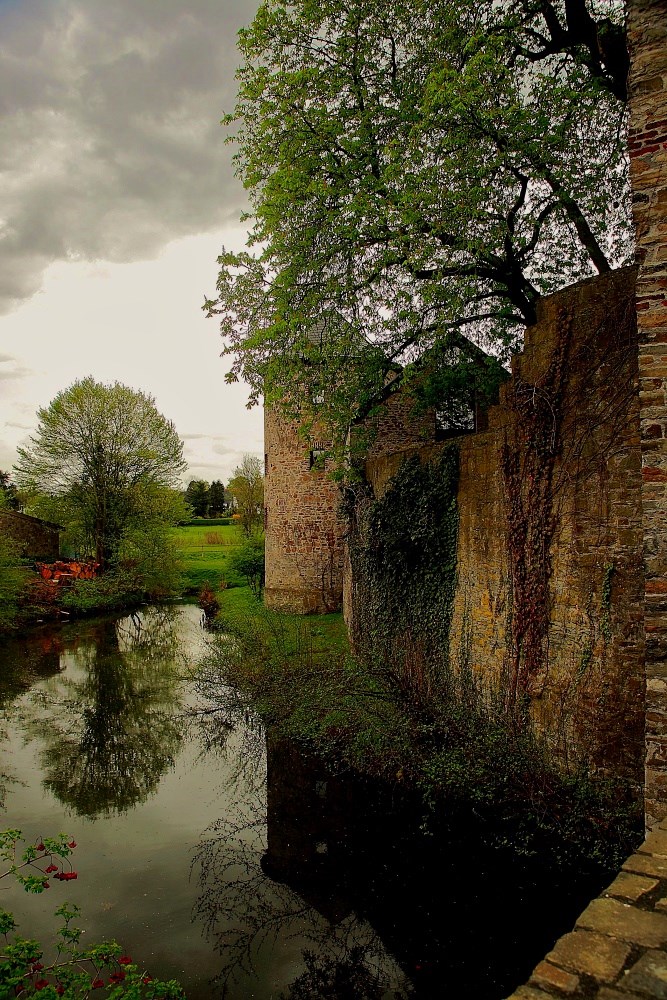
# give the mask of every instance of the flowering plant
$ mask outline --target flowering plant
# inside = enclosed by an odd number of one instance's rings
[[[157,980],[139,968],[115,941],[107,942],[82,948],[79,943],[82,931],[72,923],[81,914],[78,906],[64,902],[54,913],[64,921],[56,932],[52,953],[45,957],[45,949],[37,942],[14,933],[17,926],[11,913],[0,908],[0,935],[4,935],[4,946],[0,943],[0,998],[16,997],[25,998],[40,995],[41,1000],[84,1000],[93,994],[113,1000],[183,1000],[185,995],[178,982]],[[54,838],[45,838],[34,844],[25,844],[19,830],[10,829],[0,832],[0,880],[11,877],[17,880],[28,893],[41,893],[50,888],[50,879],[69,881],[79,876],[71,863],[71,856],[77,845],[75,841],[62,834]]]

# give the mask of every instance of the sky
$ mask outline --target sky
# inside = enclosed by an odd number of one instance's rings
[[[201,308],[205,296],[214,297],[218,255],[223,245],[239,249],[246,235],[238,217],[247,205],[219,119],[235,105],[236,31],[252,20],[259,0],[19,0],[0,0],[0,469],[11,470],[18,445],[25,444],[37,425],[36,410],[74,382],[91,374],[98,382],[118,381],[154,396],[158,410],[173,422],[185,446],[186,482],[193,478],[227,480],[245,453],[262,454],[262,409],[246,409],[247,388],[223,382],[230,360],[219,357],[222,345],[215,319],[206,319]]]

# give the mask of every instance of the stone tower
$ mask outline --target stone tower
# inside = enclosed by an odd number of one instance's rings
[[[265,531],[266,559],[265,604],[271,609],[302,614],[331,612],[339,609],[342,601],[342,573],[344,526],[339,510],[341,496],[339,487],[329,476],[323,456],[327,442],[304,441],[296,422],[284,418],[267,406],[264,419],[265,460]]]

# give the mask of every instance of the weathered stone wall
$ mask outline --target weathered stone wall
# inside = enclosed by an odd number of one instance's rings
[[[460,450],[458,575],[450,644],[452,668],[470,667],[483,682],[508,697],[529,699],[533,716],[562,757],[584,756],[599,767],[632,774],[639,782],[643,749],[643,573],[641,561],[641,483],[634,310],[634,270],[628,269],[568,288],[542,302],[538,324],[526,332],[525,351],[514,360],[512,380],[501,389],[501,403],[489,411],[489,431],[369,460],[365,471],[377,497],[383,494],[404,459],[417,451],[424,462],[447,446]],[[353,588],[347,583],[347,619],[354,616]]]
[[[272,609],[295,613],[319,613],[337,610],[341,603],[344,524],[339,515],[340,493],[338,485],[329,478],[327,468],[311,467],[309,446],[299,434],[297,425],[267,408],[265,412],[265,534],[266,576],[264,596],[266,605]]]
[[[278,413],[267,408],[265,412],[265,538],[266,574],[264,597],[266,605],[272,609],[294,613],[324,613],[340,609],[343,597],[344,538],[348,527],[340,514],[341,493],[338,485],[329,477],[330,463],[311,467],[311,448],[327,442],[307,441],[299,434],[298,424],[282,418]],[[365,429],[371,433],[374,454],[387,454],[405,447],[407,443],[426,440],[436,432],[433,413],[415,416],[410,403],[401,395],[392,396],[372,426]]]
[[[57,559],[59,555],[59,531],[58,526],[30,516],[12,510],[0,509],[0,533],[18,543],[20,554],[24,557],[47,560],[52,559]]]
[[[643,545],[646,579],[645,602],[647,696],[646,728],[647,754],[645,785],[647,825],[667,815],[667,401],[665,392],[667,385],[667,0],[633,0],[628,5],[628,33],[631,53],[630,92],[630,154],[634,212],[640,265],[637,286],[637,303],[643,479]]]

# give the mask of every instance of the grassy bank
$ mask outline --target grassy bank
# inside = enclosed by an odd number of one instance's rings
[[[360,662],[350,655],[342,616],[282,616],[267,611],[243,588],[222,593],[220,618],[223,634],[204,669],[203,685],[209,698],[218,702],[223,718],[250,704],[276,737],[293,740],[320,756],[336,772],[351,770],[388,782],[398,794],[419,792],[434,829],[450,823],[483,825],[491,842],[533,858],[545,852],[559,864],[586,866],[593,870],[613,871],[632,850],[641,831],[641,813],[634,789],[625,781],[595,778],[583,768],[565,773],[559,769],[548,748],[527,723],[508,718],[469,685],[465,690],[450,682],[424,696],[409,686],[387,662]]]
[[[241,545],[243,538],[240,528],[236,525],[188,525],[174,529],[174,539],[179,560],[182,567],[184,593],[192,595],[197,594],[207,581],[215,592],[224,587],[243,587],[247,582],[231,568],[229,562],[232,552]]]

